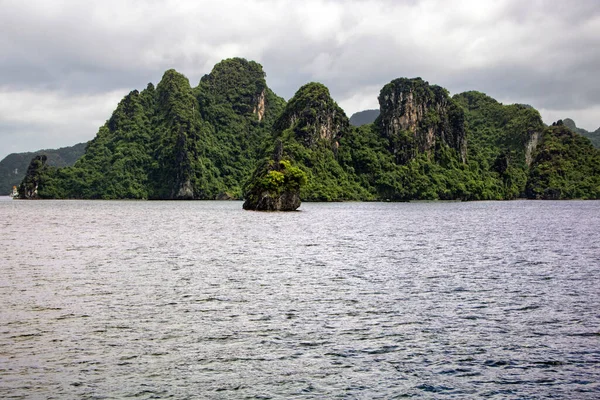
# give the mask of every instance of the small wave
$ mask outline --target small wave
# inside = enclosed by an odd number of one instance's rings
[[[54,319],[58,321],[74,318],[75,318],[78,316],[72,313],[68,313],[70,314],[64,314]]]
[[[435,393],[439,393],[454,390],[453,388],[445,386],[435,386],[427,384],[423,384],[415,387],[418,389],[427,392]]]
[[[196,303],[207,302],[211,302],[216,301],[218,302],[225,301],[225,300],[215,297],[206,297],[208,298],[200,299],[196,299],[195,301]]]
[[[527,305],[529,306],[525,306],[518,308],[514,308],[506,309],[506,311],[527,311],[536,310],[540,308],[540,305]]]
[[[242,385],[236,385],[238,386],[220,387],[215,389],[215,392],[234,391],[238,391],[238,390],[247,388],[246,386]]]
[[[364,353],[369,354],[375,355],[378,354],[384,354],[394,352],[399,349],[399,346],[391,345],[387,346],[384,346],[380,348],[371,350],[363,350]]]
[[[167,394],[167,392],[163,390],[159,391],[151,390],[142,390],[140,391],[130,395],[126,395],[125,397],[129,398],[133,397],[137,398],[141,397],[148,398],[160,398],[165,395]]]
[[[317,342],[313,342],[303,341],[305,342],[300,342],[299,345],[305,347],[319,347],[324,345],[330,342],[325,341]]]
[[[579,337],[596,337],[600,338],[600,332],[581,332],[577,333],[571,333],[566,336]]]
[[[357,356],[357,352],[354,350],[349,350],[345,352],[330,352],[323,354],[326,356],[331,356],[345,358],[351,357],[355,357]]]
[[[10,336],[9,335],[9,339],[21,340],[25,340],[33,338],[42,336],[42,333],[38,332],[39,333],[27,333]]]
[[[549,360],[545,361],[539,361],[531,363],[536,367],[539,368],[545,368],[557,366],[561,366],[566,365],[566,362],[558,360]]]
[[[37,306],[33,306],[32,308],[31,306],[31,311],[37,311],[35,312],[42,311],[58,311],[63,309],[60,307],[53,307]]]
[[[486,360],[484,363],[485,366],[492,367],[504,367],[516,365],[511,361],[499,360]]]

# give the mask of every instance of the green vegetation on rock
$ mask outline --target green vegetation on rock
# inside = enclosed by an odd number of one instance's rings
[[[573,132],[560,122],[544,130],[541,145],[536,149],[527,184],[527,197],[537,199],[600,199],[600,150],[594,148],[588,139]]]
[[[532,158],[533,151],[537,145],[544,127],[542,120],[537,110],[527,106],[515,104],[505,106],[483,93],[473,91],[455,95],[454,98],[465,110],[469,166],[477,172],[484,196],[479,198],[513,199],[524,195],[527,178],[527,171]]]
[[[301,188],[306,184],[307,180],[306,174],[299,168],[293,165],[291,160],[284,156],[283,146],[282,142],[278,139],[273,155],[271,159],[264,159],[257,167],[246,189],[245,198],[243,208],[248,210],[267,211],[294,211],[301,205],[300,194]]]
[[[38,189],[47,177],[48,175],[47,155],[36,155],[31,161],[29,165],[25,176],[18,189],[19,197],[23,199],[39,199]]]
[[[539,114],[533,107],[525,105],[504,105],[480,92],[467,92],[450,97],[446,90],[421,79],[395,79],[383,87],[378,98],[381,112],[374,121],[355,128],[322,83],[307,83],[287,103],[269,89],[261,65],[238,57],[220,62],[192,88],[187,78],[174,70],[167,70],[156,87],[150,83],[141,93],[135,90],[126,95],[73,166],[58,168],[40,158],[34,159],[22,184],[21,196],[26,198],[157,199],[245,199],[244,208],[256,210],[290,210],[298,208],[300,200],[317,201],[378,200],[407,201],[416,199],[475,200],[529,198],[600,198],[598,152],[588,141],[562,125],[545,129]]]
[[[39,188],[39,196],[43,198],[140,199],[241,199],[243,185],[250,175],[270,135],[273,122],[285,103],[268,89],[260,64],[237,58],[226,60],[215,66],[211,74],[204,76],[196,88],[191,87],[187,78],[174,70],[167,70],[156,88],[151,84],[141,92],[134,90],[121,101],[111,117],[90,143],[85,154],[73,167],[47,170],[48,177]]]
[[[356,180],[354,175],[339,164],[338,155],[341,139],[352,130],[347,117],[344,112],[330,96],[329,91],[325,86],[319,83],[310,83],[301,87],[288,103],[281,116],[275,125],[275,137],[283,142],[283,149],[285,156],[291,159],[306,173],[308,183],[301,189],[301,198],[308,201],[335,201],[364,199],[369,197],[368,193]]]
[[[400,78],[394,80],[383,87],[378,98],[381,112],[376,122],[381,134],[389,139],[389,150],[395,154],[397,162],[404,163],[425,152],[430,159],[439,159],[444,148],[448,147],[455,150],[462,161],[466,161],[466,140],[464,122],[464,112],[448,94],[446,90],[436,85],[431,85],[419,78],[412,79]]]

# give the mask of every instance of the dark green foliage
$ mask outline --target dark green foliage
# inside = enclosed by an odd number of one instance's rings
[[[267,87],[262,66],[254,62],[235,58],[222,61],[192,89],[186,77],[169,69],[155,88],[151,83],[141,92],[134,90],[123,99],[75,164],[69,167],[55,168],[41,159],[35,159],[22,185],[23,197],[113,199],[240,199],[245,194],[253,209],[296,209],[301,201],[385,200],[404,201],[416,199],[470,200],[511,199],[526,195],[533,198],[598,198],[598,154],[585,139],[561,126],[545,131],[538,111],[527,105],[503,105],[480,92],[467,92],[449,98],[447,90],[419,79],[396,79],[383,88],[379,97],[381,113],[374,123],[354,128],[323,84],[312,83],[302,86],[287,104]]]
[[[339,149],[339,161],[344,170],[350,172],[349,180],[357,182],[368,193],[358,192],[361,199],[404,201],[415,199],[473,199],[494,198],[480,181],[479,171],[464,162],[465,153],[464,111],[450,98],[445,90],[417,78],[394,80],[383,88],[379,97],[381,112],[375,123],[353,129],[341,138]]]
[[[284,158],[290,160],[307,175],[307,184],[302,187],[300,192],[302,200],[315,201],[330,201],[353,200],[370,198],[370,194],[364,188],[360,186],[351,172],[343,168],[338,161],[339,141],[343,136],[351,131],[348,120],[344,112],[331,98],[328,90],[324,85],[317,83],[310,83],[301,87],[286,106],[281,116],[275,124],[275,137],[283,143],[283,150]],[[266,154],[272,153],[270,148]]]
[[[5,157],[0,163],[0,195],[7,194],[12,191],[13,186],[19,186],[25,175],[29,164],[32,159],[38,155],[46,155],[47,159],[47,166],[61,167],[73,165],[84,153],[87,143],[80,143],[73,146],[56,149],[51,149],[39,150],[35,152],[19,153],[12,153]]]
[[[202,77],[197,92],[202,94],[202,99],[210,102],[212,99],[215,103],[222,104],[226,104],[232,108],[237,114],[248,114],[256,112],[256,107],[261,97],[267,89],[264,72],[261,65],[255,62],[239,58],[235,58],[222,61],[214,67],[211,73]]]
[[[292,129],[294,138],[309,147],[322,143],[333,146],[336,142],[349,128],[349,122],[344,112],[330,96],[329,90],[323,84],[313,82],[302,86],[288,103],[274,126],[276,132],[281,133],[288,129]]]
[[[108,199],[113,198],[149,198],[149,191],[147,186],[150,161],[149,151],[153,139],[150,127],[150,120],[152,116],[144,106],[154,95],[154,86],[150,86],[140,94],[136,89],[128,94],[119,104],[111,117],[89,144],[83,157],[79,159],[73,167],[59,169],[39,190],[41,197]]]
[[[535,146],[536,139],[541,133],[544,127],[539,113],[529,106],[516,104],[505,106],[493,99],[480,92],[471,91],[460,94],[454,96],[454,100],[465,109],[469,164],[478,166],[481,176],[480,180],[488,183],[487,190],[495,198],[512,199],[523,195],[527,178],[528,165],[531,161],[532,151]]]
[[[300,191],[307,182],[307,176],[301,169],[294,165],[292,161],[284,155],[284,150],[282,141],[278,139],[276,142],[275,149],[271,158],[266,158],[260,163],[249,181],[245,191],[245,201],[242,208],[249,210],[270,211],[295,211],[300,205]]]
[[[535,152],[535,157],[530,170],[527,185],[527,197],[537,199],[600,199],[600,150],[594,148],[589,140],[573,132],[564,125],[547,127],[543,134],[542,143]]]
[[[209,75],[204,76],[195,91],[201,110],[202,117],[210,126],[212,143],[205,145],[206,157],[211,160],[214,168],[213,172],[223,184],[220,193],[214,195],[229,198],[242,198],[242,186],[249,178],[262,154],[262,149],[270,142],[272,125],[285,105],[285,101],[276,95],[267,87],[264,73],[260,64],[235,57],[217,64]]]
[[[25,176],[18,189],[19,198],[24,199],[35,199],[39,198],[38,191],[39,186],[43,183],[47,172],[49,168],[47,164],[47,155],[36,155],[31,161],[29,165]]]
[[[218,64],[210,74],[203,77],[198,87],[192,89],[187,78],[173,70],[167,70],[156,88],[151,84],[142,92],[133,91],[121,101],[111,117],[88,146],[85,154],[73,167],[61,169],[49,176],[39,188],[40,197],[78,198],[191,199],[241,198],[243,183],[248,179],[271,132],[273,122],[285,103],[267,88],[261,65],[241,59],[230,59]]]
[[[361,187],[366,188],[371,195],[366,199],[401,201],[417,199],[440,199],[445,200],[460,199],[467,200],[496,198],[488,188],[489,184],[480,180],[480,172],[475,165],[468,165],[461,162],[457,152],[447,146],[441,146],[437,153],[440,161],[434,160],[422,153],[405,162],[397,162],[396,156],[388,150],[388,139],[379,134],[379,129],[373,125],[367,125],[355,130],[343,138],[340,145],[339,160],[345,168],[354,172]]]
[[[161,81],[156,88],[156,110],[153,125],[156,132],[160,133],[158,142],[154,149],[154,163],[151,170],[152,193],[151,198],[187,199],[202,198],[206,192],[214,192],[216,184],[211,173],[209,161],[204,158],[202,152],[204,148],[203,144],[206,134],[203,130],[203,122],[198,114],[199,106],[187,79],[182,75],[173,70],[169,70],[164,75]],[[197,185],[200,181],[205,185]]]

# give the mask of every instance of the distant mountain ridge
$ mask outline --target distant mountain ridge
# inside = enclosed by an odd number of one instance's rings
[[[369,109],[354,113],[350,118],[349,121],[352,126],[360,126],[368,124],[373,123],[380,113],[380,109]]]
[[[87,142],[56,149],[44,149],[33,152],[15,153],[10,154],[0,161],[0,195],[8,195],[12,190],[13,186],[18,186],[25,176],[28,166],[33,158],[39,155],[46,155],[48,165],[56,167],[64,167],[71,166],[84,154]]]
[[[562,120],[564,125],[570,129],[574,132],[588,138],[596,148],[600,148],[600,126],[595,132],[590,132],[582,128],[577,127],[575,122],[571,118],[567,118]]]

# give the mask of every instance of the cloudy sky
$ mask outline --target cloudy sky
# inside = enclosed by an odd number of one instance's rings
[[[133,89],[143,89],[148,82],[157,83],[166,69],[174,68],[186,75],[194,87],[218,60],[238,56],[262,63],[271,89],[288,100],[301,85],[312,80],[324,83],[349,116],[359,110],[378,107],[377,96],[382,85],[397,77],[419,77],[447,88],[453,94],[468,90],[480,90],[504,103],[528,103],[539,109],[546,123],[571,116],[579,126],[592,131],[600,127],[600,2],[596,0],[393,0],[353,1],[331,0],[212,0],[101,0],[0,0],[0,160],[9,153],[67,146],[92,139],[123,96]]]

